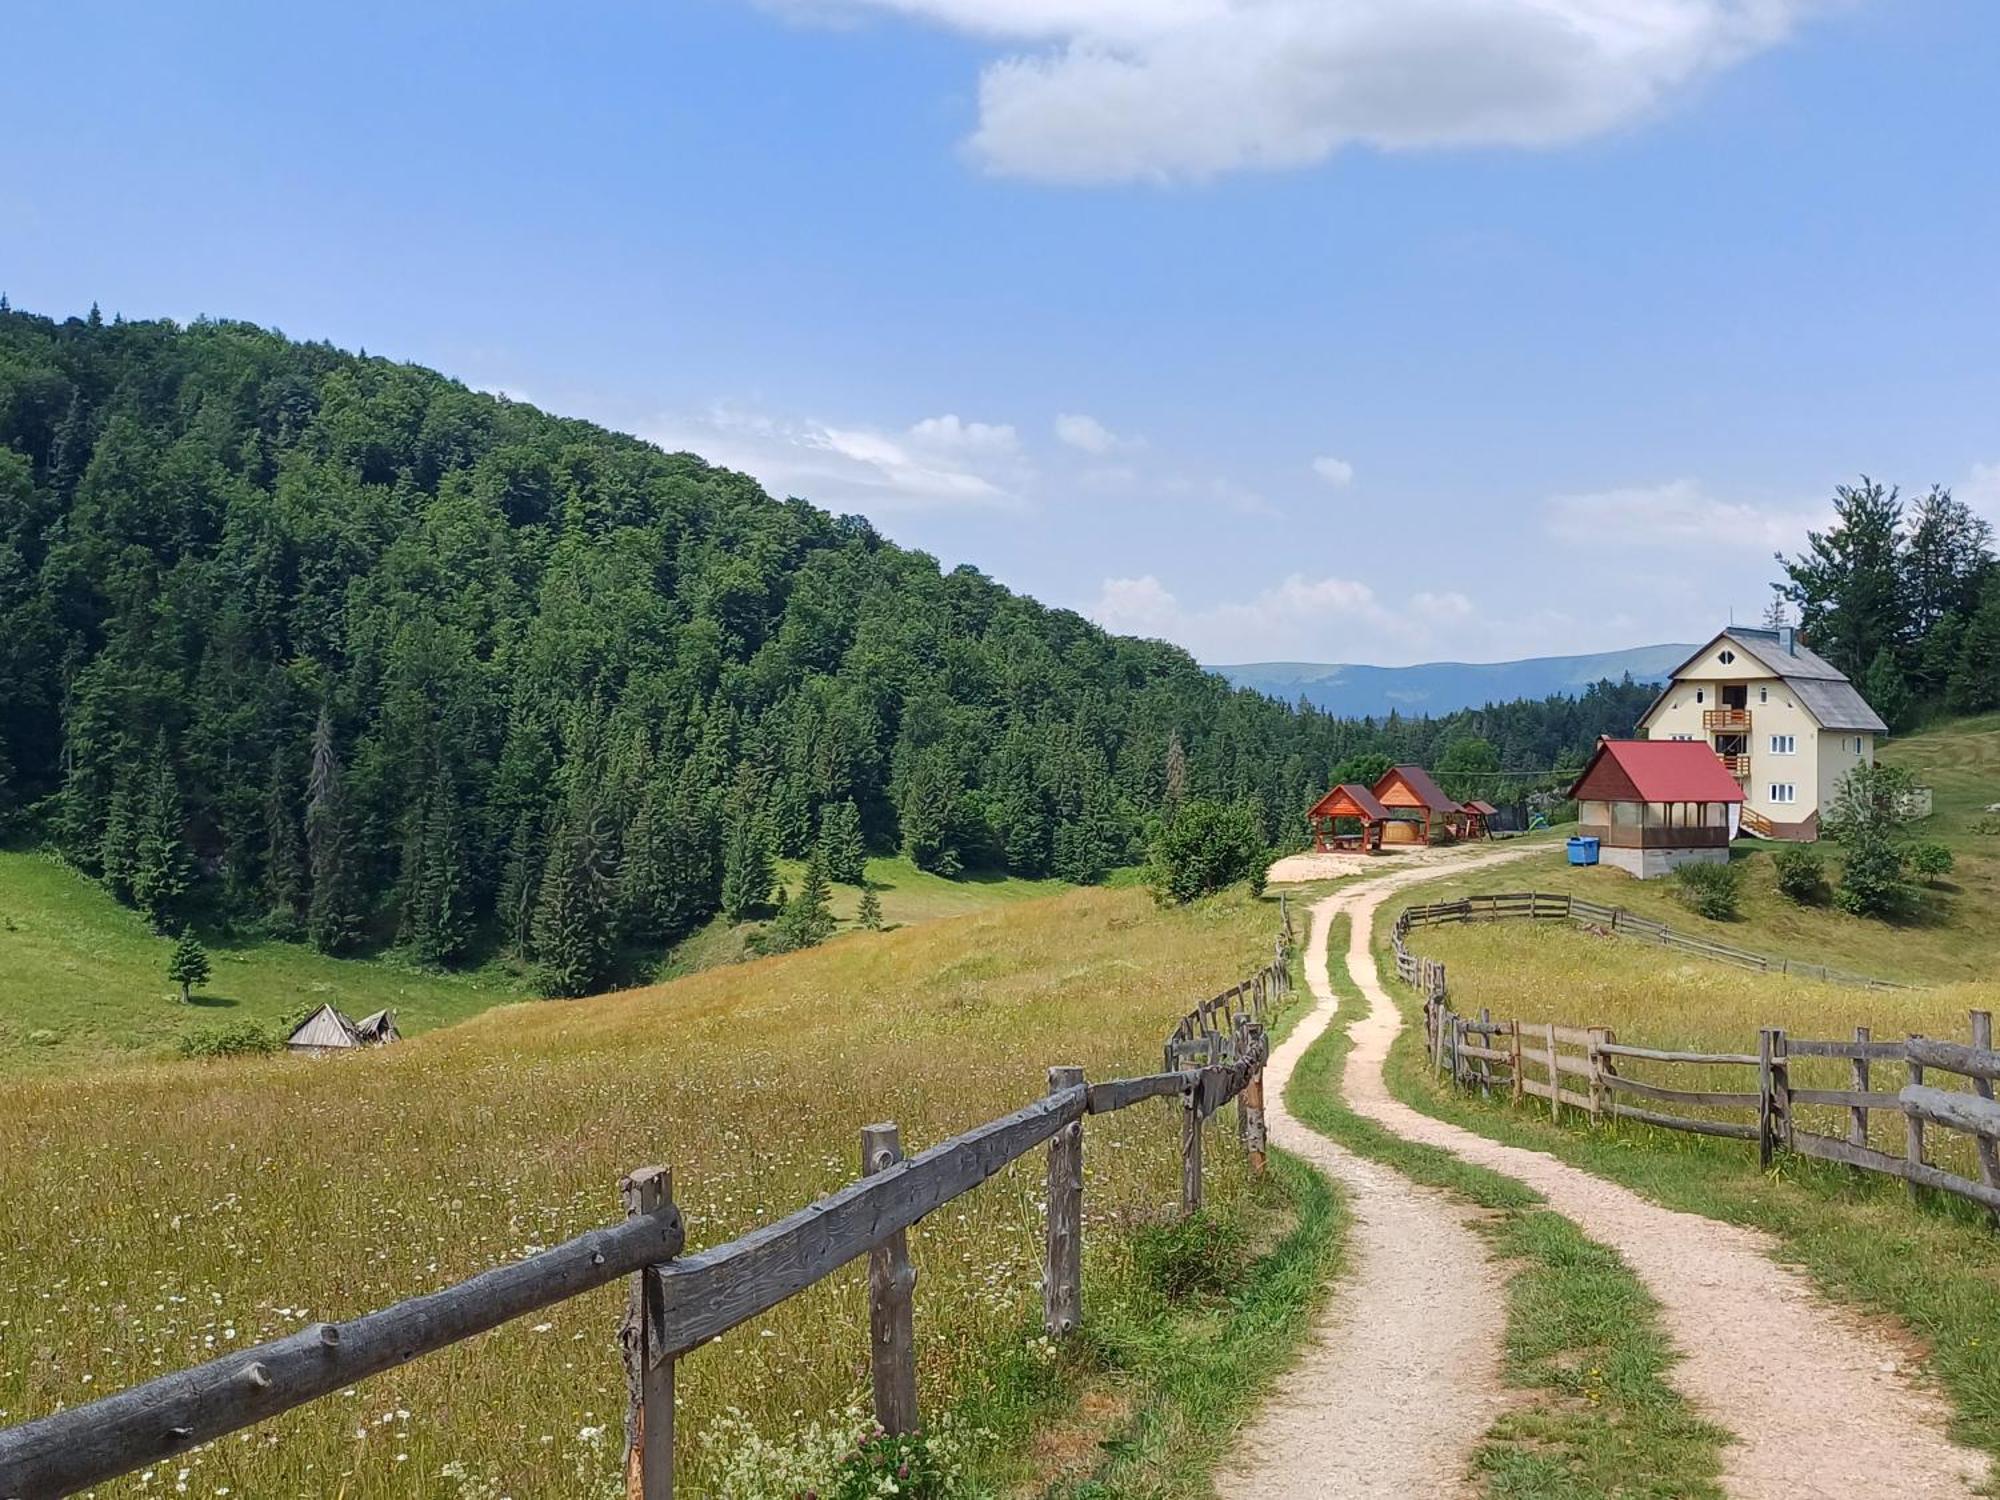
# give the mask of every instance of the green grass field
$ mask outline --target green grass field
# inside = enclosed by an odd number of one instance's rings
[[[186,1007],[164,975],[172,941],[155,933],[141,916],[59,861],[36,853],[0,852],[0,1070],[90,1067],[173,1053],[177,1039],[187,1032],[246,1019],[274,1030],[301,1006],[330,1002],[354,1017],[390,1007],[405,1037],[448,1025],[532,993],[531,978],[517,966],[494,963],[467,972],[438,972],[399,962],[395,956],[332,959],[298,943],[205,934],[214,974]],[[868,862],[889,926],[901,926],[983,910],[1062,891],[1062,883],[976,875],[953,881],[923,872],[901,857]],[[742,961],[750,925],[734,927],[719,919],[683,943],[664,963],[661,978]],[[834,914],[851,927],[859,888],[834,887]],[[780,863],[780,880],[796,889],[802,864]]]
[[[443,1284],[615,1217],[620,1174],[651,1161],[672,1165],[693,1248],[722,1241],[806,1203],[854,1176],[861,1124],[893,1118],[914,1150],[1041,1095],[1048,1065],[1079,1062],[1097,1077],[1156,1069],[1161,1036],[1186,1005],[1235,981],[1268,956],[1278,903],[1237,894],[1166,912],[1139,890],[1084,890],[884,932],[842,934],[821,948],[591,1000],[506,1006],[380,1051],[331,1058],[147,1064],[15,1081],[0,1121],[0,1422],[22,1419],[325,1318],[336,1319]],[[1093,1382],[1118,1393],[1109,1431],[1146,1487],[1191,1445],[1213,1448],[1271,1360],[1296,1336],[1331,1249],[1328,1199],[1296,1181],[1275,1205],[1254,1201],[1225,1130],[1208,1154],[1216,1256],[1234,1242],[1243,1298],[1171,1307],[1134,1254],[1141,1237],[1172,1218],[1178,1188],[1177,1109],[1162,1103],[1092,1120],[1086,1139],[1086,1339],[1060,1356],[1039,1346],[1040,1157],[1019,1163],[914,1231],[921,1394],[930,1414],[957,1408],[995,1435],[981,1444],[997,1482],[1012,1487],[1058,1469],[1030,1440],[1035,1424]],[[192,1455],[191,1493],[563,1497],[609,1493],[623,1385],[612,1339],[623,1294],[608,1288]],[[864,1280],[853,1267],[684,1361],[679,1376],[684,1492],[713,1492],[730,1407],[770,1438],[846,1407],[865,1377],[867,1343]],[[1185,1390],[1189,1368],[1235,1371],[1205,1396]],[[99,1495],[151,1493],[136,1479],[100,1488]]]

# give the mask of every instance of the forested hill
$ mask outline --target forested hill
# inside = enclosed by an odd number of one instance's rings
[[[437,963],[494,943],[539,956],[558,989],[595,984],[620,945],[657,948],[721,910],[740,916],[768,897],[768,848],[796,854],[821,837],[903,849],[927,868],[992,867],[1087,881],[1136,855],[1146,822],[1177,794],[1254,801],[1273,839],[1289,833],[1335,761],[1364,749],[1421,759],[1483,728],[1508,762],[1539,766],[1631,721],[1630,692],[1435,720],[1347,723],[1231,688],[1174,647],[1120,637],[884,540],[864,520],[770,499],[748,477],[467,388],[427,370],[302,343],[245,324],[48,320],[0,305],[0,810],[168,926],[188,916],[268,922],[333,950],[392,940]]]

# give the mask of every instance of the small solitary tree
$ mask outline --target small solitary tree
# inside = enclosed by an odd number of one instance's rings
[[[857,919],[860,925],[869,930],[880,930],[883,925],[883,911],[879,897],[872,884],[864,886],[857,913]]]
[[[210,962],[205,950],[193,933],[191,927],[185,927],[170,956],[167,969],[167,978],[180,986],[182,1004],[191,1003],[193,987],[207,981],[211,974]]]
[[[1952,851],[1945,845],[1935,842],[1925,842],[1915,845],[1910,852],[1910,868],[1929,884],[1935,886],[1940,878],[1950,873],[1955,863]]]

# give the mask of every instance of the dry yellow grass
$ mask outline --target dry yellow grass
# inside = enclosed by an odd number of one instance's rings
[[[913,1150],[1035,1098],[1049,1063],[1081,1063],[1096,1077],[1152,1070],[1163,1031],[1188,1003],[1233,981],[1267,955],[1277,904],[1235,896],[1164,914],[1142,892],[1090,890],[884,935],[853,934],[818,950],[589,1001],[512,1006],[382,1052],[335,1060],[162,1065],[16,1087],[0,1126],[0,1423],[21,1420],[324,1318],[336,1319],[441,1285],[615,1217],[619,1175],[645,1162],[671,1163],[694,1247],[723,1240],[803,1204],[855,1175],[859,1125],[893,1117]],[[611,1288],[387,1376],[99,1493],[175,1493],[224,1495],[572,1497],[610,1492],[623,1391],[613,1339],[622,1294]],[[931,1409],[980,1390],[996,1347],[1019,1344],[1039,1305],[1040,1158],[1018,1165],[915,1230],[921,1389]],[[691,1494],[704,1487],[703,1432],[732,1405],[772,1432],[837,1408],[866,1378],[865,1292],[854,1268],[691,1357],[680,1368],[682,1471]],[[1118,1299],[1129,1271],[1116,1230],[1169,1213],[1176,1193],[1175,1121],[1165,1104],[1092,1121],[1087,1135],[1088,1298]],[[1235,1152],[1210,1151],[1211,1191],[1226,1204],[1242,1185]]]

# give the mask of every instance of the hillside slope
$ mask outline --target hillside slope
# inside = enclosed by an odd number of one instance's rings
[[[1187,1002],[1219,990],[1268,957],[1278,904],[1235,895],[1164,913],[1144,893],[1100,888],[872,935],[613,997],[509,1007],[382,1051],[333,1059],[166,1065],[15,1085],[0,1119],[0,1330],[35,1357],[0,1360],[0,1414],[22,1418],[324,1318],[338,1319],[461,1277],[615,1217],[619,1175],[641,1163],[670,1163],[693,1246],[714,1244],[799,1206],[853,1177],[859,1125],[893,1118],[913,1150],[1040,1096],[1050,1064],[1081,1064],[1098,1078],[1156,1069],[1161,1037]],[[624,1294],[615,1287],[371,1381],[351,1398],[326,1401],[189,1457],[200,1494],[318,1494],[335,1473],[348,1500],[500,1493],[536,1500],[596,1493],[613,1472],[623,1382],[610,1341]],[[1010,1170],[916,1230],[920,1383],[928,1413],[1005,1387],[1016,1404],[1058,1373],[1029,1356],[1039,1304],[1042,1168],[1038,1158]],[[688,1491],[713,1490],[719,1455],[703,1443],[732,1405],[777,1438],[845,1404],[866,1351],[866,1295],[855,1268],[683,1361],[677,1377]],[[1142,1300],[1124,1235],[1172,1210],[1178,1191],[1177,1106],[1095,1118],[1090,1124],[1086,1303],[1108,1318]],[[1241,1159],[1218,1130],[1209,1163],[1211,1201],[1227,1216],[1242,1190]],[[88,1292],[71,1268],[88,1245]],[[149,1494],[134,1480],[98,1493]]]

